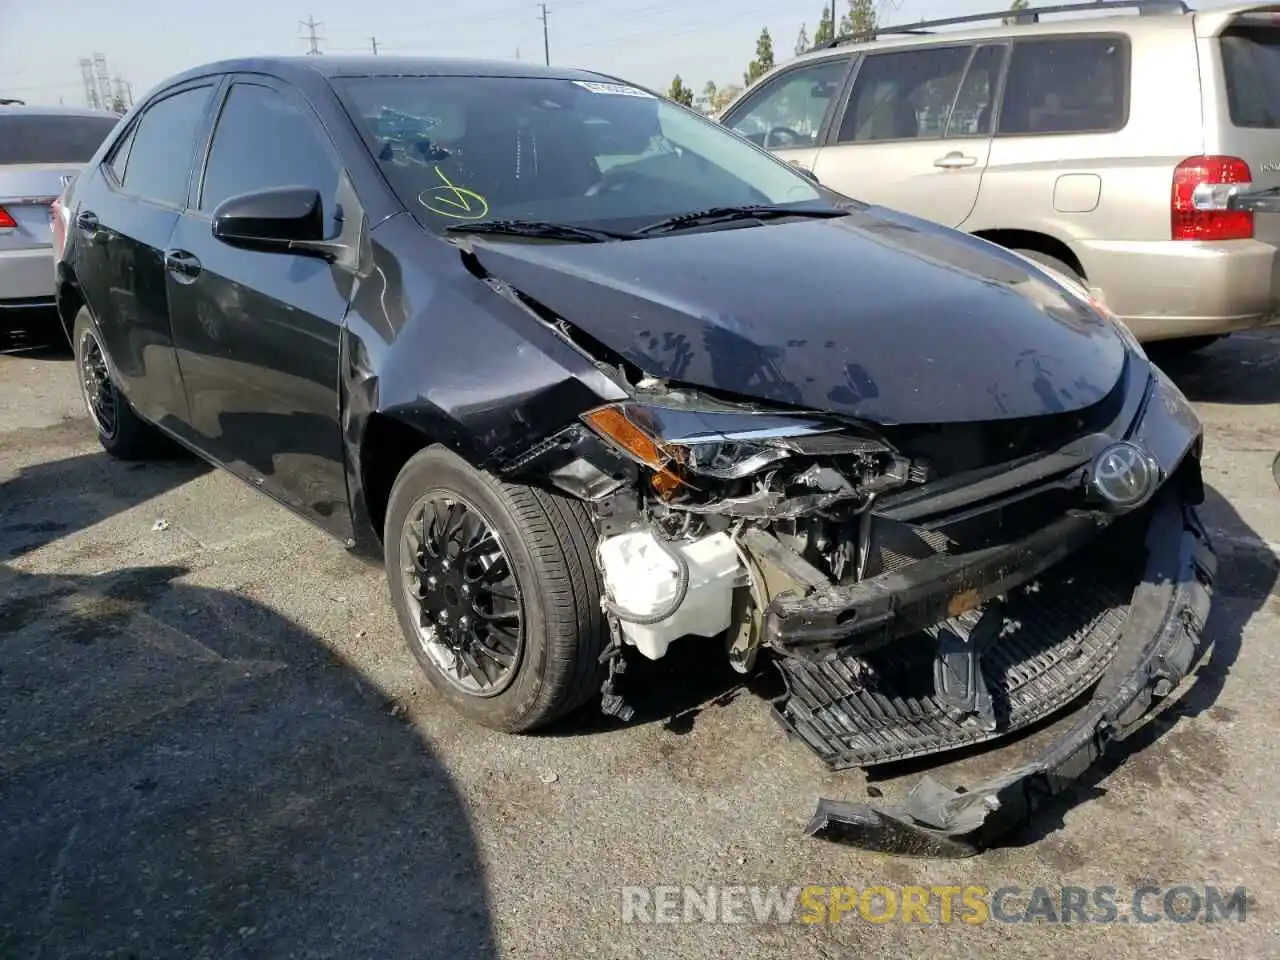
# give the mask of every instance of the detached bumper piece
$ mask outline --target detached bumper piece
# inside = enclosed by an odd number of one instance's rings
[[[978,853],[1000,835],[1019,826],[1090,767],[1112,741],[1123,739],[1158,698],[1171,693],[1205,651],[1201,635],[1209,609],[1216,559],[1194,510],[1170,490],[1152,506],[1140,574],[1127,578],[1090,571],[1089,551],[1043,576],[1038,592],[1019,591],[1003,610],[1004,635],[982,638],[981,624],[948,624],[957,635],[935,645],[921,638],[919,650],[893,651],[899,663],[879,666],[870,657],[782,664],[790,693],[775,709],[779,720],[834,767],[885,762],[963,746],[1016,730],[1066,705],[1093,685],[1093,694],[1061,736],[1024,765],[975,786],[952,788],[925,774],[900,802],[851,803],[822,799],[805,832],[809,835],[880,851],[919,856],[968,856]],[[976,644],[973,654],[990,694],[994,725],[984,722],[981,702],[959,677],[942,677],[959,640]],[[1009,633],[1010,613],[1016,613],[1020,628]],[[910,683],[925,684],[924,696],[917,696]],[[921,663],[904,671],[913,656]]]

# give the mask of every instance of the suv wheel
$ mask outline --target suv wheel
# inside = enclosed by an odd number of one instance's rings
[[[82,307],[77,314],[73,328],[72,342],[81,394],[101,445],[113,457],[124,460],[149,459],[172,454],[175,449],[158,430],[135,413],[112,379],[103,346],[88,309]]]
[[[503,482],[477,470],[444,448],[431,447],[412,457],[395,480],[384,526],[384,556],[395,611],[408,644],[433,687],[463,716],[485,726],[507,732],[529,731],[575,709],[599,691],[603,676],[599,658],[606,634],[601,607],[601,583],[592,555],[596,536],[589,513],[581,503],[537,488]]]

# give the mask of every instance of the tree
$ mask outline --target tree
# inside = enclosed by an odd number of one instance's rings
[[[840,28],[840,36],[871,34],[877,27],[877,12],[875,0],[848,0],[849,10],[841,19]]]
[[[772,40],[767,27],[763,28],[757,43],[756,57],[749,65],[744,77],[745,84],[749,85],[769,71],[774,65],[774,56]]]
[[[716,115],[720,113],[742,93],[742,87],[734,85],[728,85],[718,90],[715,98],[712,103],[712,107]]]
[[[795,49],[795,53],[797,56],[804,53],[810,49],[811,45],[807,33],[806,25],[802,23],[796,42]]]
[[[718,94],[716,82],[708,80],[704,87],[702,94],[702,98],[706,101],[708,105],[712,105],[716,102]]]
[[[1025,10],[1029,5],[1029,0],[1012,0],[1010,10],[1016,13]],[[1006,25],[1010,25],[1017,22],[1016,17],[1005,17],[1002,22]]]
[[[678,73],[674,78],[667,93],[668,98],[678,103],[688,106],[692,106],[694,97],[693,91],[683,81]]]
[[[830,6],[824,4],[818,26],[813,38],[813,45],[816,46],[829,42],[834,39],[834,28],[832,18],[832,14]]]

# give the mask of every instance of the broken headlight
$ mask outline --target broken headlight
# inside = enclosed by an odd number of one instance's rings
[[[626,401],[597,408],[583,415],[584,421],[603,438],[654,472],[653,486],[660,494],[669,495],[685,482],[686,474],[730,481],[751,476],[766,467],[803,451],[803,438],[839,433],[843,429],[812,417],[735,411],[672,408]]]

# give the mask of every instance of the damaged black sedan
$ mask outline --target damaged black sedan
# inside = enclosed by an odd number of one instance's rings
[[[837,195],[723,128],[642,89],[599,74],[490,63],[329,57],[225,62],[175,77],[130,114],[55,208],[59,309],[73,343],[87,407],[105,449],[125,459],[155,455],[177,440],[352,546],[382,557],[403,633],[433,687],[467,718],[504,731],[531,731],[590,701],[625,720],[627,658],[663,658],[673,640],[719,644],[737,670],[780,669],[787,691],[772,706],[783,727],[837,769],[950,752],[1022,729],[1074,705],[1075,718],[1044,751],[994,780],[952,788],[926,776],[900,803],[822,801],[810,829],[816,835],[920,852],[966,852],[1058,790],[1184,678],[1200,653],[1214,562],[1199,521],[1201,426],[1184,399],[1089,290],[984,241]]]

